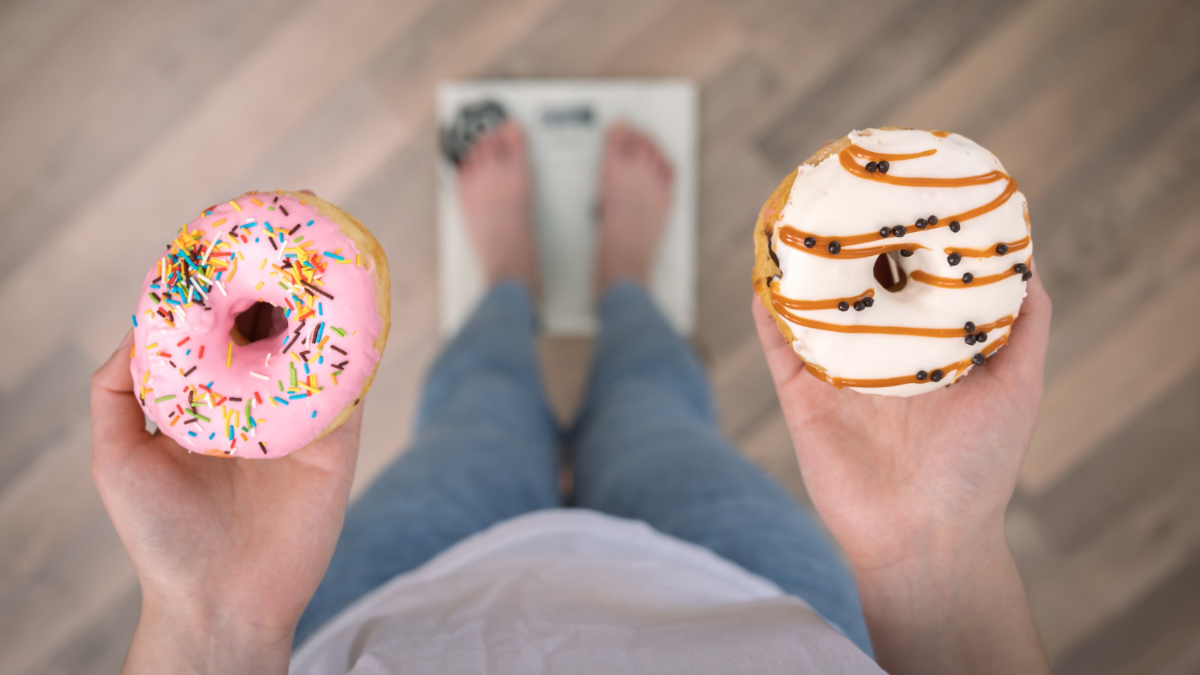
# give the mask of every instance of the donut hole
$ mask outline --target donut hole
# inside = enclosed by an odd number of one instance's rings
[[[894,252],[881,254],[876,258],[873,271],[874,277],[881,287],[890,292],[897,292],[904,288],[907,282],[907,276]]]
[[[288,322],[283,309],[266,302],[258,301],[236,316],[230,332],[231,339],[237,344],[243,346],[258,341],[277,337],[287,329]]]

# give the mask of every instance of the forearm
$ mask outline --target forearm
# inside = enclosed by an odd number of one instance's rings
[[[874,569],[856,569],[864,612],[878,663],[892,675],[951,673],[1050,673],[1015,563],[1005,541],[1001,526],[965,542],[929,547],[911,559]]]
[[[149,602],[144,602],[141,616],[122,671],[126,675],[170,673],[261,673],[265,675],[287,672],[292,642],[289,638],[263,638],[250,630],[169,616]]]

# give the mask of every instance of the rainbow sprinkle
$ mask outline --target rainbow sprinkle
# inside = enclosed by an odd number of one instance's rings
[[[153,304],[143,319],[175,331],[184,328],[194,313],[211,311],[228,293],[225,285],[239,283],[236,295],[242,295],[252,284],[242,281],[243,275],[269,273],[270,283],[254,282],[254,291],[268,291],[258,299],[284,307],[289,329],[262,363],[268,374],[250,371],[252,377],[265,383],[259,391],[223,393],[220,383],[189,381],[201,364],[206,346],[187,345],[191,337],[174,335],[167,341],[145,345],[146,357],[163,361],[184,378],[182,387],[176,390],[174,382],[156,384],[148,369],[140,385],[139,401],[175,407],[159,409],[167,416],[166,426],[185,426],[184,438],[206,439],[227,445],[197,451],[224,456],[236,454],[240,443],[257,444],[266,455],[266,443],[255,437],[264,420],[254,410],[266,406],[289,406],[291,401],[318,396],[329,382],[337,386],[337,377],[350,361],[345,351],[329,342],[331,332],[344,338],[346,330],[326,324],[327,316],[337,317],[336,312],[325,312],[324,302],[336,303],[335,296],[326,289],[324,277],[329,264],[361,264],[361,256],[351,250],[318,251],[304,235],[296,236],[303,226],[312,226],[316,220],[303,217],[294,201],[280,201],[282,196],[271,195],[271,210],[294,221],[274,226],[262,219],[223,218],[217,215],[210,224],[202,222],[226,205],[205,208],[196,224],[207,230],[182,226],[157,264],[146,295]],[[279,351],[288,362],[288,377],[279,380],[269,369],[273,351]],[[234,341],[227,342],[226,368],[231,370]],[[261,209],[264,205],[257,193],[242,196]],[[261,238],[247,232],[260,224],[266,232]],[[228,201],[228,207],[241,214],[243,209],[236,199]],[[278,396],[269,390],[271,380],[277,382]],[[210,377],[215,373],[201,370],[194,377]],[[326,360],[327,347],[339,353]],[[130,316],[134,327],[140,326],[137,315]],[[239,261],[247,271],[238,276]],[[317,410],[312,409],[309,418],[317,419]]]

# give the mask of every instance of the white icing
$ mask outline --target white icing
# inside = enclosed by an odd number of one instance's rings
[[[771,242],[782,272],[777,291],[787,299],[812,300],[860,296],[868,289],[874,289],[874,305],[864,311],[790,310],[803,318],[835,324],[961,329],[968,320],[980,325],[1017,314],[1025,294],[1025,283],[1018,274],[990,284],[951,289],[919,282],[910,277],[905,287],[893,294],[876,281],[873,274],[876,257],[818,257],[778,240],[779,226],[788,226],[826,238],[878,232],[882,226],[906,225],[907,233],[902,239],[890,237],[843,247],[843,251],[888,244],[909,243],[924,246],[909,257],[893,257],[909,276],[916,269],[941,277],[960,278],[966,271],[980,277],[1001,273],[1031,258],[1033,244],[1005,255],[985,258],[964,257],[956,267],[948,264],[945,248],[989,249],[1001,242],[1014,242],[1027,236],[1024,195],[1018,191],[997,209],[963,222],[958,234],[946,227],[918,230],[914,221],[934,215],[946,223],[946,216],[966,212],[994,200],[1008,184],[1005,180],[963,187],[916,187],[892,185],[855,176],[844,169],[836,152],[816,166],[801,166]],[[966,360],[989,345],[966,345],[964,331],[956,337],[938,338],[868,333],[844,333],[804,327],[788,321],[796,337],[792,347],[803,359],[824,369],[830,377],[878,379],[910,375]],[[1004,170],[997,158],[976,143],[955,133],[942,138],[926,131],[870,129],[848,135],[853,145],[884,154],[905,154],[937,149],[934,155],[891,162],[888,176],[958,178]],[[887,387],[855,388],[865,393],[908,396],[935,390],[962,376],[967,370],[949,374],[939,383],[928,382]],[[1010,326],[988,332],[988,343],[1007,336]]]

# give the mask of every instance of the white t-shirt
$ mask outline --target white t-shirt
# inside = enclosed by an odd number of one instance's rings
[[[343,611],[302,645],[292,659],[291,674],[508,673],[623,674],[778,673],[877,674],[883,672],[844,636],[821,619],[801,600],[784,594],[777,586],[699,547],[665,536],[644,524],[577,509],[541,511],[505,522],[455,545],[417,570],[402,574]]]

